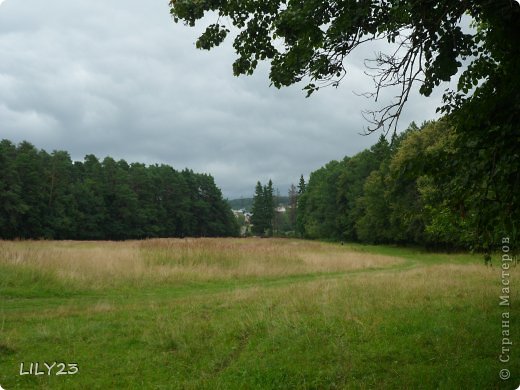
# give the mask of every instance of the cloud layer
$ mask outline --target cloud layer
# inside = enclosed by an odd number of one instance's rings
[[[264,182],[271,178],[283,194],[290,183],[296,183],[300,174],[306,175],[330,160],[353,154],[376,142],[379,134],[364,137],[360,135],[367,123],[362,119],[361,110],[376,106],[371,102],[353,93],[372,89],[371,79],[363,75],[362,59],[373,54],[378,47],[368,48],[356,55],[348,77],[339,88],[322,90],[306,100],[300,86],[279,90],[269,87],[266,67],[261,67],[253,77],[232,77],[231,64],[234,58],[230,42],[210,52],[195,50],[194,42],[200,30],[175,24],[169,15],[168,2],[146,2],[134,0],[88,1],[28,0],[24,1],[8,0],[0,7],[0,137],[17,142],[24,140],[49,151],[56,149],[69,151],[75,160],[91,152],[102,158],[107,155],[130,162],[165,163],[180,169],[187,168],[212,174],[227,198],[251,196],[257,179]],[[413,120],[419,122],[433,118],[439,98],[423,99],[414,94],[400,122],[403,129]]]

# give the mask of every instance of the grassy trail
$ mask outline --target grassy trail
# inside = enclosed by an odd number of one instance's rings
[[[501,309],[497,304],[499,289],[498,269],[483,268],[479,257],[463,254],[435,254],[412,249],[329,244],[286,240],[211,240],[169,241],[134,243],[3,243],[0,247],[0,384],[6,389],[130,388],[173,389],[376,388],[443,388],[517,388],[519,362],[517,351],[510,356],[511,381],[502,381],[497,374],[501,367],[496,354],[501,338]],[[54,362],[76,362],[81,370],[77,375],[19,375],[20,362]],[[520,334],[519,322],[511,322],[511,334]],[[513,290],[511,300],[519,299],[518,290]]]
[[[27,299],[7,299],[2,305],[4,310],[28,310],[32,312],[40,310],[47,310],[52,307],[59,307],[63,305],[80,307],[90,305],[108,296],[111,300],[120,304],[134,304],[139,301],[180,299],[192,296],[222,293],[229,293],[239,289],[284,287],[293,284],[342,278],[349,276],[367,273],[384,272],[399,272],[414,268],[427,266],[427,263],[418,261],[412,256],[402,257],[402,261],[391,265],[358,269],[336,272],[320,272],[300,274],[278,277],[271,277],[216,281],[189,283],[178,285],[165,285],[155,288],[148,288],[143,291],[126,285],[123,290],[118,289],[95,292],[90,291],[65,294],[61,296],[47,298],[39,297],[40,307],[36,309],[29,293]]]

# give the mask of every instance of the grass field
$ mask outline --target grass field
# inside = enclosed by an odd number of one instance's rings
[[[434,254],[411,249],[332,244],[282,239],[167,239],[125,242],[0,242],[0,385],[5,389],[190,389],[351,388],[358,389],[516,389],[520,383],[520,345],[518,268],[510,269],[512,307],[499,306],[502,285],[500,263],[494,258],[494,268],[485,267],[480,256],[460,254]],[[510,311],[509,333],[513,342],[508,363],[500,363],[503,311]],[[57,375],[57,365],[48,376],[43,363],[75,363],[80,372],[72,375]],[[26,373],[32,362],[39,362],[42,375],[20,375],[21,362]],[[512,378],[503,381],[499,376],[500,369],[509,369]]]

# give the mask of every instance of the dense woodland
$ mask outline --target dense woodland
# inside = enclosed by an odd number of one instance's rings
[[[194,173],[190,170],[177,171],[166,165],[146,165],[139,163],[129,164],[123,160],[116,161],[109,156],[100,161],[93,155],[87,155],[83,162],[73,162],[66,151],[55,151],[49,154],[25,141],[17,145],[3,139],[0,143],[0,238],[9,239],[20,238],[73,239],[88,240],[107,239],[116,240],[151,237],[214,236],[237,235],[237,225],[234,217],[211,175]]]
[[[444,121],[429,124],[421,130],[413,129],[389,143],[383,140],[372,148],[350,158],[332,162],[312,174],[307,191],[299,200],[298,230],[305,237],[357,240],[367,242],[415,243],[437,246],[472,248],[488,252],[505,241],[518,252],[520,213],[520,31],[520,5],[511,0],[425,1],[409,0],[367,1],[292,1],[276,0],[260,2],[183,0],[169,2],[175,22],[207,26],[196,41],[196,48],[209,50],[224,43],[230,32],[237,57],[232,66],[234,75],[251,75],[261,62],[270,66],[269,81],[277,88],[303,83],[308,96],[327,86],[338,86],[349,73],[351,53],[361,47],[372,41],[386,42],[393,45],[365,60],[366,73],[374,80],[374,88],[362,94],[377,101],[385,87],[396,87],[397,95],[378,109],[363,112],[368,121],[367,132],[396,130],[403,109],[416,87],[423,96],[430,96],[434,90],[445,89],[436,111],[444,115]],[[213,13],[220,15],[219,22],[212,24],[206,16]]]
[[[486,159],[483,150],[479,160],[479,149],[469,144],[464,148],[460,147],[460,137],[445,119],[435,122],[428,122],[418,128],[414,123],[404,132],[393,137],[390,142],[382,136],[377,143],[370,148],[340,161],[332,161],[312,173],[303,193],[298,199],[297,230],[302,237],[377,243],[414,244],[433,247],[473,249],[486,252],[497,248],[504,237],[508,237],[510,242],[517,242],[519,238],[518,224],[520,220],[517,194],[510,193],[510,188],[519,188],[520,174],[516,168],[518,155],[496,157],[494,161]],[[492,176],[481,175],[491,163],[496,173]],[[466,165],[469,153],[474,165]]]

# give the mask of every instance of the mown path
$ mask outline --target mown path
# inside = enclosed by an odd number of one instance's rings
[[[152,302],[157,303],[209,294],[228,293],[241,289],[258,288],[271,288],[282,287],[294,284],[311,282],[319,280],[337,279],[365,274],[393,272],[401,272],[420,267],[446,263],[474,263],[478,259],[473,255],[428,253],[420,249],[349,244],[343,249],[362,254],[374,254],[392,257],[401,261],[384,267],[380,266],[361,268],[345,271],[308,273],[269,277],[243,277],[236,279],[230,279],[207,281],[181,282],[173,284],[162,283],[155,286],[134,286],[129,283],[122,287],[97,290],[69,290],[59,287],[49,286],[49,291],[45,292],[28,290],[20,291],[12,295],[4,292],[0,308],[5,315],[9,314],[35,316],[40,315],[44,311],[51,313],[62,308],[79,312],[100,302],[109,302],[120,308],[130,305],[137,305]]]
[[[182,299],[201,295],[233,292],[239,289],[284,287],[293,284],[311,282],[319,280],[336,279],[363,274],[382,272],[400,272],[421,266],[427,265],[408,256],[399,258],[401,262],[387,266],[369,267],[337,272],[324,272],[287,275],[278,277],[244,278],[229,280],[223,280],[192,282],[184,282],[172,285],[164,284],[154,287],[133,288],[132,286],[126,286],[121,289],[109,289],[96,292],[91,290],[57,294],[57,296],[32,296],[29,292],[26,297],[15,297],[4,299],[2,307],[5,314],[15,312],[19,315],[27,314],[33,316],[44,311],[50,311],[65,306],[69,308],[74,305],[79,312],[83,309],[103,300],[108,300],[118,306],[134,305],[138,302],[152,301],[157,302],[175,299]]]

